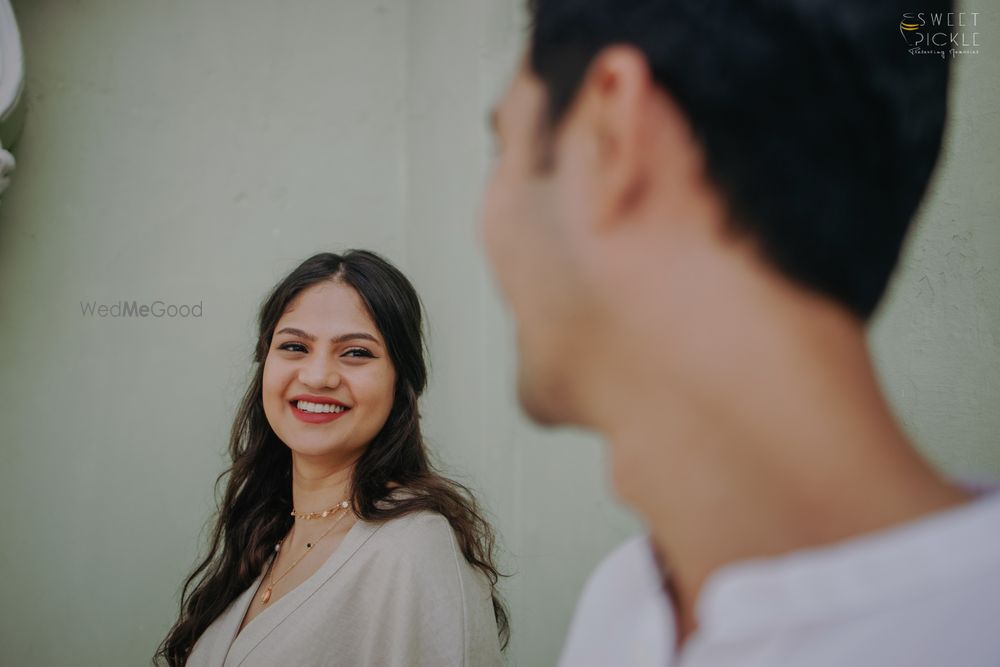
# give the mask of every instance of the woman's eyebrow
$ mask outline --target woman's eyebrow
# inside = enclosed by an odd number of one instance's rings
[[[376,337],[369,333],[365,332],[355,332],[353,333],[349,333],[338,336],[332,339],[332,343],[341,343],[353,340],[368,340],[377,344],[381,343]]]
[[[380,345],[379,340],[371,334],[366,332],[353,332],[340,335],[331,339],[331,342],[337,344],[353,340],[368,340]],[[312,342],[316,342],[316,337],[302,330],[291,327],[286,327],[277,332],[277,334],[285,334],[285,333],[306,339]]]

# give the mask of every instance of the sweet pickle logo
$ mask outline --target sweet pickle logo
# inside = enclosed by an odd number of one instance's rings
[[[900,31],[904,38],[908,46],[915,46],[916,36],[914,33],[918,32],[924,24],[922,22],[918,22],[912,14],[904,14],[903,18],[900,24]]]
[[[899,24],[899,30],[911,55],[929,55],[944,58],[962,55],[979,55],[980,35],[978,31],[978,20],[979,12],[959,12],[941,13],[913,12],[904,14]]]

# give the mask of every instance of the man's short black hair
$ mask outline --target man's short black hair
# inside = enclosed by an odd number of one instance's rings
[[[881,0],[536,0],[529,3],[532,25],[529,64],[547,90],[549,122],[556,126],[569,108],[594,56],[608,45],[629,44],[643,52],[654,78],[685,114],[706,155],[708,176],[724,196],[737,229],[753,234],[770,260],[788,276],[837,300],[866,321],[877,306],[895,266],[906,231],[927,186],[940,149],[945,118],[950,55],[912,54],[900,28],[904,12],[952,12],[952,0],[918,0],[919,7]]]

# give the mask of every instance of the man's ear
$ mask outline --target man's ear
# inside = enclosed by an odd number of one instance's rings
[[[624,44],[605,48],[595,57],[588,70],[580,91],[580,115],[595,138],[598,193],[594,193],[600,209],[595,219],[601,225],[611,224],[628,218],[649,185],[652,143],[651,115],[656,89],[646,59],[639,50]]]

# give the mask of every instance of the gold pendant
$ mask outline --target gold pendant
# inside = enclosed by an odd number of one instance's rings
[[[262,594],[261,599],[262,604],[267,604],[270,599],[271,595],[271,588],[269,588]]]

